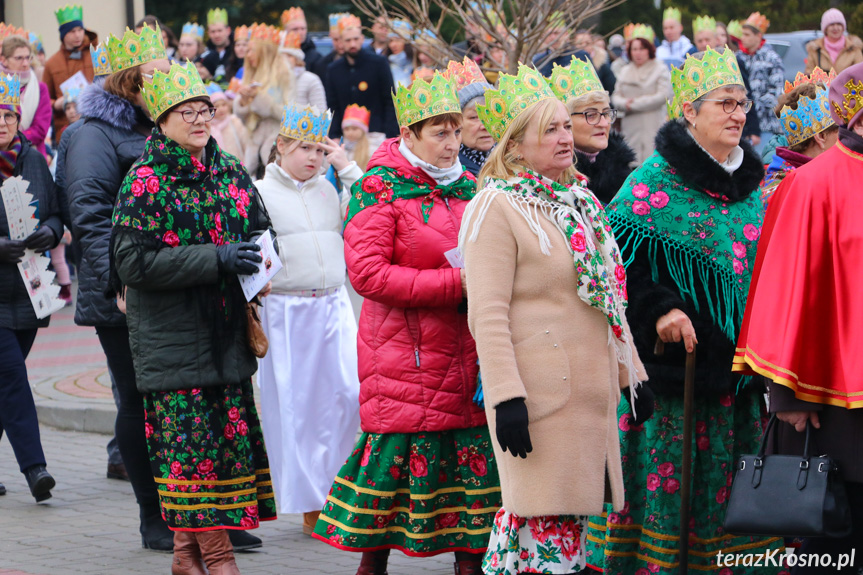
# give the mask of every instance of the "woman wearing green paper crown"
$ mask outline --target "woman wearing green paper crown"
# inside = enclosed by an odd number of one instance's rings
[[[454,253],[462,215],[475,190],[475,179],[458,161],[462,116],[454,81],[435,73],[430,83],[417,78],[409,88],[399,86],[394,96],[401,136],[385,141],[370,159],[369,171],[353,185],[344,234],[346,262],[351,284],[364,299],[359,325],[358,356],[361,437],[334,482],[313,535],[339,549],[364,552],[357,575],[385,575],[391,548],[414,557],[455,552],[457,575],[479,575],[494,515],[500,505],[500,486],[484,412],[473,402],[477,381],[477,354],[467,323],[464,274]]]
[[[497,143],[480,173],[480,191],[466,210],[458,241],[464,255],[469,304],[468,323],[477,343],[488,423],[501,480],[502,506],[497,511],[482,569],[488,575],[535,573],[572,574],[585,566],[584,542],[587,515],[599,512],[610,496],[616,510],[622,507],[624,497],[615,413],[622,394],[637,402],[639,417],[649,418],[651,391],[638,383],[646,378],[625,319],[626,279],[617,244],[610,233],[603,209],[573,165],[574,150],[570,114],[538,72],[521,65],[517,76],[501,75],[499,89],[486,91],[486,105],[477,105],[477,113]]]
[[[130,168],[121,187],[113,217],[111,287],[124,295],[138,389],[144,394],[145,427],[153,474],[159,487],[162,513],[174,534],[173,574],[204,574],[202,559],[211,575],[239,574],[227,530],[254,529],[260,521],[275,519],[276,512],[263,437],[254,402],[251,379],[258,363],[248,344],[246,303],[237,277],[257,272],[261,257],[254,239],[270,227],[266,210],[247,172],[235,157],[223,154],[210,134],[209,124],[216,112],[193,63],[173,64],[166,75],[158,70],[144,80],[140,91],[156,125],[138,161]],[[269,284],[258,295],[267,296]]]
[[[682,69],[671,69],[675,100],[668,106],[672,119],[658,131],[655,153],[636,169],[607,209],[609,222],[621,246],[629,280],[629,319],[637,348],[656,394],[655,413],[649,422],[635,422],[625,404],[617,411],[627,501],[622,509],[606,506],[605,513],[591,518],[588,539],[588,564],[609,574],[679,573],[681,482],[692,481],[691,516],[688,533],[690,570],[715,570],[717,553],[747,552],[757,555],[783,546],[781,539],[766,537],[737,537],[726,533],[722,526],[737,456],[758,450],[765,413],[762,383],[737,378],[731,371],[738,329],[741,325],[764,212],[759,186],[764,170],[750,145],[740,139],[750,106],[733,51],[709,49],[688,57]],[[694,445],[682,445],[684,370],[686,354],[698,345],[695,380]],[[737,566],[718,571],[724,575],[777,573],[778,569]],[[682,450],[693,449],[692,477],[681,477]],[[654,354],[657,338],[665,342],[664,355]]]

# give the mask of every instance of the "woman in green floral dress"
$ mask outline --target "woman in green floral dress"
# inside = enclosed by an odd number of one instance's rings
[[[758,188],[764,169],[749,145],[739,139],[750,106],[733,53],[709,51],[688,57],[683,69],[671,72],[676,96],[670,107],[673,118],[657,133],[656,152],[637,169],[607,208],[608,217],[622,250],[629,280],[629,321],[656,396],[654,418],[636,426],[625,403],[618,411],[626,502],[622,510],[589,518],[587,565],[610,575],[677,574],[679,570],[681,482],[692,481],[691,514],[688,536],[690,570],[717,571],[722,575],[775,574],[779,569],[717,566],[717,553],[762,553],[783,547],[780,538],[726,534],[722,526],[737,456],[758,450],[764,419],[763,385],[758,381],[740,380],[731,373],[734,344],[742,318],[763,217],[763,206]],[[684,368],[686,353],[697,347],[693,446],[682,444]],[[683,479],[680,467],[684,448],[694,450],[692,476]],[[657,336],[665,343],[665,353],[655,355]]]
[[[158,127],[146,142],[144,152],[127,174],[115,209],[111,251],[114,288],[125,300],[138,388],[145,396],[145,429],[153,473],[158,485],[163,516],[175,534],[173,574],[203,575],[202,555],[210,574],[238,574],[227,530],[254,529],[261,520],[275,519],[275,507],[262,432],[254,403],[251,379],[258,365],[247,342],[245,300],[236,276],[256,272],[261,258],[252,240],[270,226],[266,212],[247,172],[235,158],[223,154],[208,130],[215,111],[193,64],[174,64],[167,75],[157,71],[140,89]]]

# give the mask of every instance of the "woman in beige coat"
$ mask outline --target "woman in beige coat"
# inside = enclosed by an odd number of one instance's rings
[[[807,53],[805,74],[811,74],[816,66],[826,71],[833,69],[838,74],[849,67],[863,62],[863,42],[857,35],[846,35],[846,22],[843,13],[835,8],[830,8],[822,15],[821,28],[824,36],[811,41],[806,45]]]
[[[667,120],[666,103],[671,96],[670,73],[666,65],[655,57],[656,49],[652,43],[642,38],[633,38],[627,49],[629,64],[625,65],[618,76],[614,92],[611,98],[612,105],[624,114],[621,120],[621,130],[627,143],[636,152],[638,166],[654,152],[654,139],[659,129]]]
[[[507,575],[526,572],[573,573],[584,567],[583,535],[586,531],[586,515],[602,511],[605,500],[622,507],[624,500],[616,412],[621,395],[647,377],[633,345],[623,310],[626,302],[625,274],[614,239],[607,232],[604,211],[573,166],[573,142],[569,113],[537,73],[521,68],[520,84],[540,88],[517,97],[530,105],[513,119],[477,105],[479,116],[498,143],[479,175],[481,190],[465,212],[459,242],[464,256],[468,298],[468,323],[477,344],[486,409],[501,481],[503,507],[497,514],[483,568],[485,573]],[[505,102],[513,90],[512,76],[502,75],[500,92],[487,90],[486,101]],[[653,404],[649,391],[640,386],[636,410],[640,418],[648,417]]]

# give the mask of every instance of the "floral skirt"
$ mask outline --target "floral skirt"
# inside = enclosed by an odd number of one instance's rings
[[[608,575],[675,575],[679,572],[678,555],[680,532],[683,398],[662,396],[657,398],[654,416],[643,425],[632,426],[628,402],[621,402],[618,410],[623,474],[626,500],[623,509],[615,514],[609,505],[603,515],[590,517],[587,541],[587,565]],[[742,454],[758,452],[765,415],[762,394],[748,388],[739,395],[728,394],[695,399],[689,551],[690,571],[714,571],[722,575],[776,575],[779,569],[747,567],[719,568],[716,559],[717,553],[751,553],[756,555],[784,547],[781,538],[761,536],[736,536],[726,533],[722,526],[737,459]]]
[[[483,572],[487,575],[515,575],[523,573],[568,574],[581,572],[585,565],[584,540],[587,530],[587,518],[576,516],[550,516],[522,518],[501,508],[495,518],[488,549],[482,565]]]
[[[203,531],[221,529],[255,529],[261,520],[276,519],[276,508],[262,431],[255,406],[251,379],[239,384],[144,394],[145,429],[153,474],[159,490],[162,514],[170,528],[177,531]]]
[[[314,537],[340,549],[351,551],[367,551],[383,549],[397,549],[411,556],[427,556],[456,551],[485,553],[495,514],[502,507],[500,485],[487,425],[468,429],[410,434],[362,434],[353,452],[336,477],[314,532]]]

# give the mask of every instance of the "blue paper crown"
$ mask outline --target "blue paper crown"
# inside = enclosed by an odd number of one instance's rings
[[[41,36],[33,32],[29,32],[28,37],[28,41],[36,52],[41,52],[44,50]]]
[[[285,106],[280,130],[280,134],[288,138],[317,143],[323,142],[325,137],[327,137],[332,119],[332,113],[329,109],[322,112],[312,106],[301,107],[290,105]]]
[[[0,105],[15,106],[20,106],[20,77],[16,74],[9,75],[3,73],[0,77]]]
[[[223,89],[218,84],[214,82],[210,82],[205,86],[206,88],[207,94],[211,96],[217,93],[223,93]]]
[[[204,28],[200,24],[187,22],[183,26],[181,35],[191,35],[196,37],[200,39],[204,39]]]
[[[97,46],[90,45],[90,52],[92,64],[95,76],[104,76],[112,74],[112,67],[104,44],[101,43]]]
[[[783,107],[780,113],[780,120],[785,130],[789,147],[798,144],[829,128],[835,124],[830,112],[829,95],[829,87],[818,88],[814,99],[803,96],[798,99],[796,111],[788,106]]]
[[[391,30],[390,37],[397,37],[410,41],[413,29],[411,24],[404,20],[395,19],[390,21]]]
[[[63,90],[64,104],[74,103],[80,95],[82,90],[81,87],[76,87],[72,88]]]
[[[337,29],[338,24],[340,20],[344,17],[350,15],[347,13],[333,13],[328,15],[329,25],[329,30],[333,30]]]

